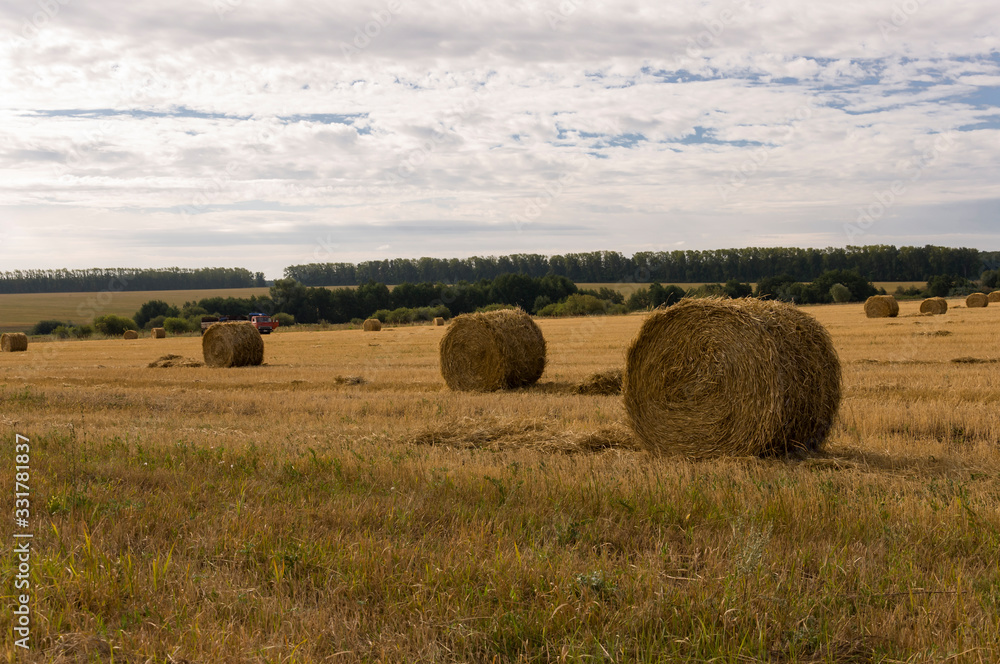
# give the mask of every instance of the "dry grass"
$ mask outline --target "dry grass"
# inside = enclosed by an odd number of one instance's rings
[[[576,386],[576,392],[580,394],[601,395],[614,395],[621,394],[623,371],[620,369],[610,369],[592,374]]]
[[[1000,660],[1000,512],[1000,416],[995,363],[952,363],[963,356],[995,361],[1000,309],[950,309],[947,316],[868,321],[856,304],[805,308],[828,328],[843,364],[843,404],[823,454],[798,461],[740,458],[693,462],[634,451],[619,427],[624,415],[619,397],[571,394],[588,375],[622,363],[624,346],[645,320],[640,316],[540,321],[548,346],[548,366],[539,385],[502,393],[450,393],[438,374],[438,330],[425,325],[373,336],[359,330],[274,334],[264,339],[269,364],[233,371],[145,368],[164,353],[199,357],[198,337],[34,343],[28,353],[0,354],[0,439],[13,442],[15,432],[32,438],[33,652],[25,657],[4,639],[4,661],[45,662],[190,662],[195,663],[665,661],[788,662],[988,662]],[[9,554],[0,569],[9,606],[13,569]],[[0,630],[10,635],[10,610],[0,613]],[[917,313],[919,302],[903,302],[900,314]],[[366,383],[337,380],[362,375]],[[914,334],[948,330],[948,336]]]
[[[148,364],[147,368],[199,367],[204,366],[204,363],[193,359],[174,354],[167,354]]]

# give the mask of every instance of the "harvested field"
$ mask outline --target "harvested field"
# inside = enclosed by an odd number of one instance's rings
[[[903,301],[893,325],[865,319],[858,304],[803,307],[828,329],[843,366],[843,399],[823,452],[792,460],[740,456],[698,461],[643,453],[625,428],[621,396],[575,393],[590,375],[618,366],[645,316],[540,320],[547,347],[547,370],[537,385],[493,393],[449,391],[440,375],[438,345],[444,331],[432,326],[401,327],[386,335],[359,330],[288,332],[267,337],[267,364],[226,371],[206,367],[145,369],[164,355],[201,358],[199,336],[123,343],[120,339],[34,342],[27,353],[0,353],[0,435],[12,445],[17,434],[31,440],[33,647],[32,657],[17,659],[9,638],[4,645],[8,661],[240,662],[435,661],[443,662],[650,661],[810,662],[988,662],[1000,659],[1000,604],[996,603],[1000,422],[996,381],[1000,308],[950,308],[945,316],[917,317],[919,301]],[[11,634],[11,611],[0,612],[0,628]]]

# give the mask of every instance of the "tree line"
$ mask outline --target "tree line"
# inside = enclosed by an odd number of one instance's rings
[[[284,276],[306,286],[357,286],[373,282],[386,284],[421,283],[473,283],[515,273],[530,277],[561,276],[578,283],[722,283],[731,279],[751,283],[778,276],[806,283],[834,270],[852,270],[871,281],[926,281],[936,275],[949,275],[977,281],[983,272],[1000,269],[1000,253],[965,248],[871,245],[821,249],[788,247],[725,249],[699,251],[639,252],[630,257],[611,250],[559,255],[523,254],[461,258],[402,258],[356,263],[318,263],[285,267]],[[152,269],[114,268],[0,271],[0,293],[79,292],[241,288],[268,285],[263,273],[241,268],[171,268]]]
[[[242,288],[266,286],[265,274],[242,268],[199,268],[195,269],[171,267],[154,269],[124,268],[59,269],[16,270],[0,272],[0,293],[34,293],[169,290]]]
[[[658,252],[639,252],[630,257],[614,251],[600,251],[559,255],[521,254],[459,258],[401,258],[353,263],[316,263],[286,267],[283,276],[308,286],[342,286],[363,284],[372,281],[392,284],[424,282],[454,283],[495,278],[506,273],[519,273],[530,277],[563,276],[577,283],[657,282],[665,283],[722,282],[733,279],[745,282],[756,282],[769,277],[786,276],[797,281],[812,281],[828,271],[853,270],[871,281],[927,281],[932,275],[951,274],[975,280],[984,270],[997,268],[1000,252],[982,252],[976,249],[930,246],[919,247],[882,245],[819,249],[778,247]]]

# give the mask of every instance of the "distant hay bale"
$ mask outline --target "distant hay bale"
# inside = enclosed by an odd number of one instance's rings
[[[440,343],[440,360],[442,376],[451,390],[478,391],[490,391],[515,388],[533,384],[542,376],[546,361],[546,344],[540,328],[528,314],[520,309],[504,309],[489,312],[458,315],[452,320]]]
[[[819,449],[829,432],[841,399],[841,366],[829,334],[816,320],[789,304],[751,299],[688,299],[649,316],[627,350],[622,389],[628,423],[640,444],[651,452],[677,454],[693,458],[705,458],[722,455],[771,455]]]
[[[920,313],[925,314],[931,314],[938,315],[946,313],[948,308],[947,301],[941,297],[934,297],[923,300],[920,306]]]
[[[364,321],[362,327],[364,331],[379,331],[383,328],[380,320],[376,318],[369,318]]]
[[[28,344],[28,339],[25,333],[3,333],[0,337],[0,351],[5,352],[23,352],[27,350]]]
[[[138,339],[139,337],[138,333],[134,330],[126,330],[123,334],[123,338],[127,340],[131,340]]]
[[[204,359],[207,366],[214,367],[258,366],[263,362],[264,343],[260,334],[252,323],[245,321],[215,322],[205,332],[202,339]]]
[[[989,293],[987,297],[989,302],[1000,302],[1000,290],[996,291],[993,291]]]
[[[868,298],[865,303],[864,308],[866,317],[871,318],[877,318],[894,317],[898,316],[899,310],[898,303],[892,295],[876,295]]]
[[[156,328],[152,328],[152,338],[161,339],[166,337],[166,332],[164,328],[158,327]]]
[[[443,317],[435,317],[433,320],[434,325],[437,326],[443,326],[445,325],[445,321]]]
[[[600,395],[612,395],[621,394],[622,388],[622,379],[623,371],[620,369],[612,369],[594,373],[587,377],[584,381],[577,385],[576,390],[577,394]]]
[[[966,306],[969,308],[982,308],[987,306],[989,302],[989,298],[986,294],[977,292],[969,295],[966,299]]]

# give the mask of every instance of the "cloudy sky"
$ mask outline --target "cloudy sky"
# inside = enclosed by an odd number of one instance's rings
[[[0,1],[0,268],[127,266],[244,266],[276,278],[290,264],[384,258],[615,249],[624,252],[750,246],[841,246],[849,244],[935,244],[1000,250],[1000,14],[990,1],[919,0],[602,2],[598,0],[528,0],[517,2],[391,0],[308,2],[209,0],[170,3],[70,0]]]

